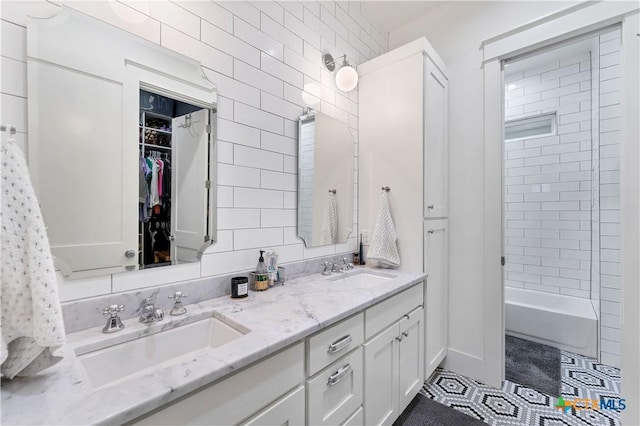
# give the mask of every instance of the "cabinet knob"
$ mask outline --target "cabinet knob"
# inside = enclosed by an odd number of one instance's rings
[[[408,335],[408,332],[404,331],[406,332],[402,332],[402,336],[407,337],[408,337],[409,333]]]
[[[430,204],[426,207],[430,210],[433,210],[434,209],[434,205],[432,204]]]
[[[125,251],[125,257],[130,258],[131,258],[135,257],[136,253],[133,249],[130,249]]]

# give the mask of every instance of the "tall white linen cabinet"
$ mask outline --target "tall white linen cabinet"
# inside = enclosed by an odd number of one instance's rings
[[[382,188],[388,186],[391,212],[396,229],[402,269],[429,273],[424,288],[424,379],[428,378],[447,355],[448,310],[448,83],[446,66],[426,38],[420,38],[358,66],[359,80],[359,224],[361,232],[373,232],[377,215],[379,199]],[[366,390],[374,383],[365,383],[365,400],[368,394],[376,395]]]

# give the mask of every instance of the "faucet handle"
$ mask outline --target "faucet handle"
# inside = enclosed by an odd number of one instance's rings
[[[182,299],[188,297],[188,294],[184,293],[180,291],[176,291],[173,295],[168,296],[169,299],[174,299],[174,305],[169,314],[173,316],[181,315],[185,314],[187,311],[182,302]]]
[[[103,333],[111,333],[115,332],[120,331],[125,327],[121,320],[118,316],[118,313],[124,311],[124,305],[115,305],[115,304],[108,307],[103,308],[103,315],[110,315],[105,326],[102,328]]]
[[[106,315],[117,316],[118,313],[124,311],[124,305],[117,305],[113,304],[115,305],[111,305],[108,307],[103,308],[103,315]]]
[[[323,261],[324,269],[322,273],[322,275],[330,275],[331,273],[331,267],[329,262],[327,261]]]
[[[174,299],[176,303],[180,301],[182,301],[180,300],[189,296],[187,293],[183,293],[180,291],[176,291],[173,295],[169,295],[168,298],[169,299]]]

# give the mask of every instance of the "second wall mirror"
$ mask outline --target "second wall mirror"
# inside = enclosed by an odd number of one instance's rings
[[[346,242],[353,230],[354,214],[354,140],[347,124],[325,114],[310,109],[309,112],[299,117],[298,134],[298,235],[308,248]]]

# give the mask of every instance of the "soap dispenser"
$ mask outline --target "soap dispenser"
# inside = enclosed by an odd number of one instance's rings
[[[264,250],[260,250],[260,255],[258,263],[256,267],[256,273],[261,274],[265,274],[268,272],[267,267],[264,261]]]
[[[268,273],[267,266],[264,261],[264,250],[260,250],[260,255],[258,263],[256,267],[256,271],[251,274],[253,278],[253,285],[252,289],[255,291],[263,291],[269,289],[268,278]]]

